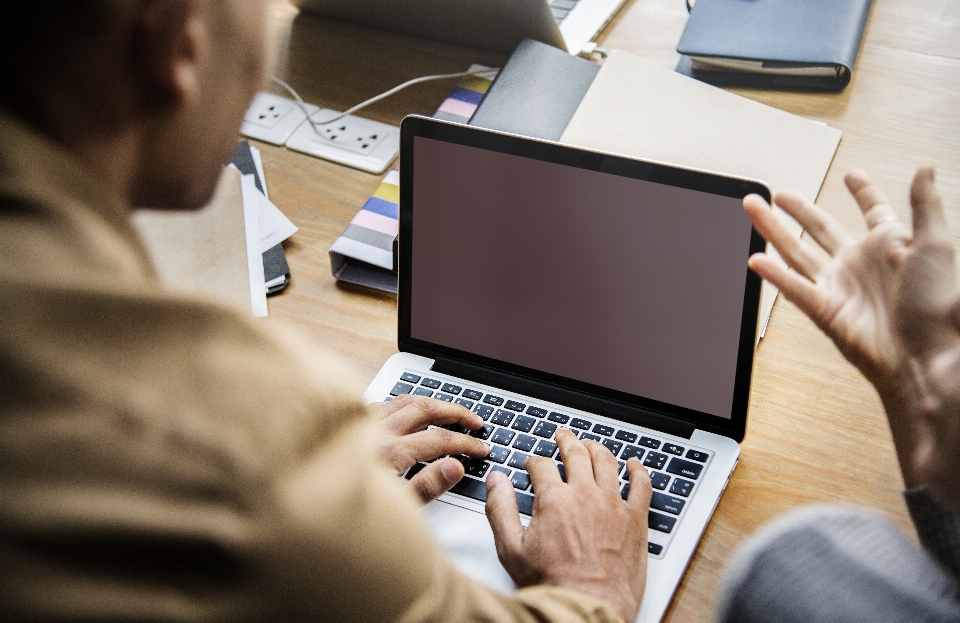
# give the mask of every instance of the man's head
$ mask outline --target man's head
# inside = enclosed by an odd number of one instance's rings
[[[0,32],[0,67],[5,78],[0,88],[0,105],[72,151],[135,205],[158,207],[196,207],[208,201],[215,187],[221,165],[230,157],[244,110],[263,80],[269,60],[264,0],[9,0]]]

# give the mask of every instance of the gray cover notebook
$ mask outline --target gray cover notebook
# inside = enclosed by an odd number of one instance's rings
[[[599,70],[599,66],[584,59],[574,57],[559,49],[530,39],[523,39],[495,80],[470,120],[469,125],[557,142],[564,131]]]
[[[849,83],[872,0],[698,0],[694,6],[676,50],[684,56],[676,68],[678,72],[715,84],[786,88],[799,87],[839,90]]]

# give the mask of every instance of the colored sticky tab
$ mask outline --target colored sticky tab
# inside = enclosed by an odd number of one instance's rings
[[[374,197],[397,204],[399,204],[399,185],[389,183],[384,181],[376,190],[373,196]]]
[[[476,105],[450,98],[447,98],[441,105],[438,110],[441,112],[445,112],[469,119],[473,114],[477,107]]]
[[[351,221],[351,224],[363,227],[388,235],[392,237],[397,235],[399,231],[399,221],[368,210],[360,210]]]
[[[478,106],[482,99],[484,94],[479,92],[459,87],[458,87],[450,94],[449,99],[454,99]]]
[[[374,196],[368,199],[362,209],[371,212],[394,219],[398,219],[398,203],[387,201]]]
[[[487,92],[492,82],[492,80],[488,78],[477,76],[467,76],[459,81],[458,86],[473,91],[483,94]]]

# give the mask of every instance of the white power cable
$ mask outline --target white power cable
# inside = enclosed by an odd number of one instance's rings
[[[436,80],[459,78],[469,76],[494,77],[499,69],[493,68],[482,68],[463,72],[425,76],[409,80],[389,90],[371,98],[329,119],[322,121],[311,120],[311,115],[299,94],[286,82],[274,76],[270,78],[290,93],[295,99],[297,104],[304,113],[315,132],[319,133],[317,126],[330,124],[356,112],[370,105],[388,97],[408,87],[419,83]]]

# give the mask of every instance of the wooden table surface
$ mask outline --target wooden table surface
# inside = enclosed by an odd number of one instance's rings
[[[902,484],[885,418],[875,391],[810,322],[781,296],[758,350],[747,434],[737,468],[668,611],[665,621],[710,621],[720,574],[732,551],[763,523],[799,505],[814,503],[852,504],[873,509],[913,534],[900,492]],[[866,169],[890,196],[901,218],[909,218],[908,187],[917,166],[930,163],[938,166],[938,186],[945,199],[953,232],[960,232],[960,4],[952,0],[875,0],[851,84],[841,93],[736,90],[739,94],[793,113],[826,122],[844,133],[818,202],[854,232],[865,231],[858,209],[843,187],[843,174],[855,167]],[[331,275],[327,250],[383,178],[259,142],[271,199],[301,228],[285,246],[294,280],[285,292],[269,299],[270,320],[294,323],[353,366],[361,382],[367,384],[396,348],[396,296],[338,284]],[[271,13],[279,48],[277,74],[292,84],[308,102],[340,111],[412,77],[464,70],[472,63],[502,66],[503,56],[301,15],[284,0],[272,0]],[[630,0],[598,39],[602,47],[622,49],[672,69],[679,58],[674,49],[687,19],[683,0]],[[395,125],[408,113],[432,114],[454,86],[450,81],[419,85],[363,111],[362,116]]]

